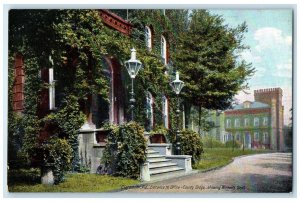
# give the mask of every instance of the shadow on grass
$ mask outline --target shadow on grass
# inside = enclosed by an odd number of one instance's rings
[[[40,184],[41,180],[40,174],[40,170],[38,169],[32,169],[28,170],[22,169],[17,169],[15,170],[10,170],[9,169],[7,179],[8,177],[8,184],[9,186],[17,184],[22,184],[31,185]]]

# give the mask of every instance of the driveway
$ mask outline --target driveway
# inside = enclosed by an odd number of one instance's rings
[[[255,193],[259,192],[270,193],[274,192],[279,193],[288,192],[292,191],[292,153],[271,153],[269,154],[260,154],[240,157],[236,158],[233,162],[223,168],[203,173],[199,173],[184,177],[143,185],[139,187],[130,189],[124,192],[177,192],[216,192],[227,193],[244,192],[249,193],[253,192]]]

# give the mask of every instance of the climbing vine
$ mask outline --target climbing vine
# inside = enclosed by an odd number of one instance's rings
[[[166,36],[171,56],[176,49],[175,43],[179,32],[184,28],[187,21],[186,11],[176,11],[168,10],[165,15],[159,10],[130,10],[129,20],[134,26],[131,38],[104,25],[97,10],[12,10],[9,15],[10,19],[9,30],[10,34],[9,45],[9,57],[14,59],[14,54],[18,52],[22,54],[24,58],[26,79],[25,84],[25,108],[21,117],[17,119],[12,110],[9,111],[9,128],[19,122],[21,123],[22,149],[29,159],[42,159],[39,157],[40,145],[45,141],[38,136],[45,126],[57,128],[48,132],[52,135],[66,140],[72,149],[72,170],[76,172],[79,168],[78,145],[78,131],[87,118],[91,103],[89,99],[93,95],[99,95],[108,105],[110,101],[109,96],[110,81],[106,74],[104,58],[113,58],[121,64],[126,91],[124,99],[126,113],[129,109],[128,106],[130,83],[129,77],[123,63],[130,58],[130,50],[133,46],[137,51],[137,58],[143,63],[143,67],[135,80],[136,116],[135,120],[143,126],[147,125],[146,110],[146,95],[148,91],[155,97],[154,110],[155,122],[158,126],[163,124],[162,111],[162,95],[169,97],[171,128],[175,126],[174,120],[175,98],[169,83],[173,79],[175,67],[167,66],[162,63],[160,55],[160,45],[161,35]],[[39,96],[40,92],[51,87],[39,77],[42,68],[54,68],[55,88],[57,93],[56,106],[46,117],[42,117],[38,114],[40,102],[44,99]],[[152,51],[147,50],[145,44],[144,25],[155,26]],[[12,92],[13,82],[10,81],[9,103],[12,102]],[[9,66],[11,73],[14,69],[12,61]],[[53,60],[53,65],[49,61],[49,55]]]

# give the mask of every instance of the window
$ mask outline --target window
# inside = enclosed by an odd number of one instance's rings
[[[167,65],[167,45],[166,40],[164,36],[161,36],[161,55],[164,65]]]
[[[226,121],[226,127],[229,128],[231,127],[231,121],[232,120],[228,119]]]
[[[241,137],[240,133],[236,133],[236,139],[237,141],[241,141]]]
[[[266,126],[268,125],[268,117],[264,117],[263,120],[263,125]]]
[[[150,28],[151,27],[146,26],[145,29],[145,38],[146,46],[150,52],[151,48],[152,50],[152,32]]]
[[[169,128],[169,121],[168,106],[168,100],[166,96],[163,96],[162,101],[163,103],[162,104],[163,110],[162,108],[163,114],[163,118],[164,126],[167,128]]]
[[[254,126],[259,126],[259,118],[255,117],[254,120]]]
[[[230,133],[229,132],[227,141],[231,141],[233,138],[232,139],[232,134]]]
[[[264,144],[269,144],[269,137],[268,132],[264,132],[263,135],[263,140]]]
[[[244,108],[250,108],[250,106],[251,102],[247,101],[246,101],[242,104],[244,104]]]
[[[235,127],[240,127],[240,120],[239,119],[235,119]]]
[[[154,103],[153,99],[154,100],[152,95],[149,91],[147,94],[146,101],[146,113],[147,119],[149,122],[148,127],[149,125],[148,129],[151,130],[153,129],[154,121],[153,106],[153,101]]]
[[[259,132],[254,132],[254,139],[255,141],[259,141]]]
[[[224,142],[227,142],[232,140],[232,134],[230,133],[226,133],[228,134],[225,134],[224,138]]]
[[[245,126],[249,126],[249,118],[245,118],[244,120],[244,124]]]
[[[50,110],[54,110],[55,108],[55,87],[54,72],[53,68],[49,68],[49,108]]]

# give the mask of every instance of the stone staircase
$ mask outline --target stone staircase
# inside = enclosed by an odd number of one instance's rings
[[[185,169],[181,167],[179,167],[177,163],[172,161],[172,159],[168,159],[167,160],[166,155],[162,155],[157,151],[153,151],[155,150],[148,149],[147,152],[147,162],[149,162],[149,172],[151,181],[161,179],[165,179],[185,174]]]
[[[141,181],[155,181],[167,179],[181,176],[189,174],[193,172],[191,164],[191,156],[187,155],[172,155],[171,153],[172,149],[172,145],[168,143],[148,143],[148,147],[146,151],[147,157],[146,162],[141,166],[140,177]]]

